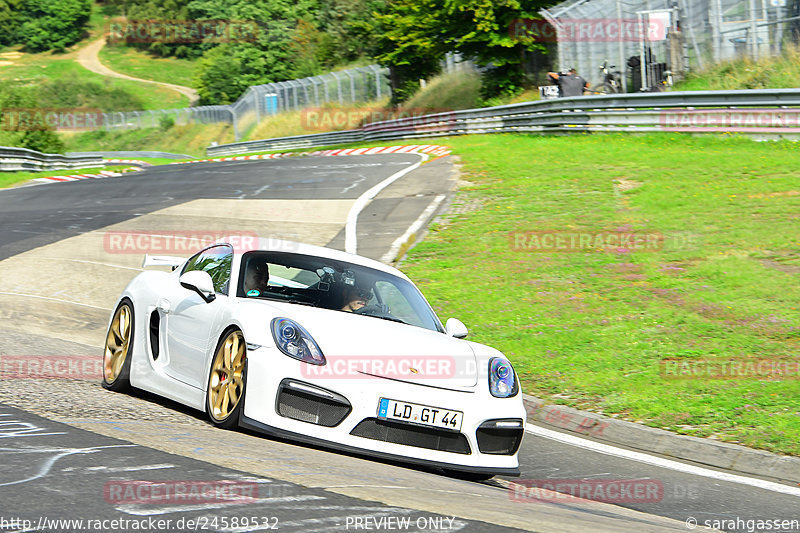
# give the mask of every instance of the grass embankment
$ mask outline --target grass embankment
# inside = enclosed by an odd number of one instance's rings
[[[186,126],[176,126],[165,129],[155,128],[109,132],[102,131],[82,133],[63,136],[68,151],[157,150],[205,157],[205,150],[213,141],[219,144],[235,142],[232,126],[225,124],[214,124],[208,125],[194,124]],[[310,134],[354,128],[358,127],[365,117],[378,119],[394,117],[393,112],[384,106],[389,102],[366,103],[351,106],[327,105],[323,108],[283,113],[266,118],[253,128],[242,140],[258,139]]]
[[[475,108],[481,106],[480,97],[481,77],[477,72],[457,71],[436,76],[430,79],[424,88],[419,89],[410,99],[403,104],[404,109],[440,111]]]
[[[761,89],[792,88],[800,87],[800,48],[790,48],[780,56],[764,58],[758,61],[747,59],[725,62],[714,66],[706,70],[690,74],[686,80],[675,84],[673,90],[680,91],[714,90]]]
[[[459,110],[516,103],[539,99],[538,88],[527,89],[513,96],[494,97],[488,100],[481,99],[481,78],[479,73],[468,71],[458,71],[439,75],[430,79],[425,87],[416,92],[401,108],[408,110],[421,111],[428,110],[432,112],[437,111]]]
[[[230,124],[194,124],[183,126],[176,126],[166,129],[153,128],[136,130],[114,131],[98,131],[81,133],[63,136],[67,151],[79,152],[84,151],[161,151],[198,156],[204,156],[206,147],[215,142],[220,144],[234,142],[234,135]]]
[[[106,45],[99,53],[99,58],[104,65],[117,72],[138,78],[192,87],[192,78],[197,62],[185,59],[156,57],[138,49],[124,46]]]
[[[6,57],[2,58],[7,64],[0,65],[0,83],[25,86],[41,92],[37,98],[39,107],[89,107],[106,111],[154,110],[168,108],[179,108],[188,106],[189,99],[173,90],[153,85],[126,80],[105,77],[87,70],[76,62],[77,53],[73,51],[65,54],[42,53],[38,54],[28,54],[17,51],[5,51]]]
[[[501,348],[513,361],[527,393],[680,433],[713,438],[800,456],[800,380],[740,379],[671,379],[664,376],[663,361],[715,361],[738,358],[798,361],[800,338],[800,190],[797,179],[800,155],[794,143],[757,143],[746,139],[665,135],[644,136],[598,135],[566,138],[498,135],[441,139],[462,158],[465,181],[455,201],[461,212],[432,227],[426,239],[412,250],[402,269],[420,284],[441,317],[458,316],[470,327],[471,339]],[[511,231],[549,231],[569,234],[614,230],[664,234],[666,244],[659,250],[630,250],[558,252],[514,251]]]

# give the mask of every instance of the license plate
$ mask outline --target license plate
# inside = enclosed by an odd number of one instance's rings
[[[378,418],[396,420],[433,427],[441,428],[460,431],[462,423],[463,413],[458,411],[381,398],[378,411]]]

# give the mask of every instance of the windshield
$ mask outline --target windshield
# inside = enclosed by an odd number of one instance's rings
[[[440,321],[417,289],[407,280],[382,271],[346,262],[313,256],[280,252],[248,252],[243,256],[237,292],[238,297],[269,299],[351,313],[408,324],[436,331],[443,331]]]

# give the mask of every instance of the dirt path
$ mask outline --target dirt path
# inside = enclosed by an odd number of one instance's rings
[[[85,68],[100,75],[162,86],[176,91],[186,96],[190,99],[190,105],[194,105],[198,101],[199,97],[197,91],[192,88],[184,86],[133,77],[113,71],[101,63],[98,56],[99,52],[106,43],[105,36],[91,43],[78,51],[77,62]]]

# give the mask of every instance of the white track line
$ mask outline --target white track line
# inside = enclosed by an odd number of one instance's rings
[[[718,471],[679,462],[638,452],[623,449],[533,425],[528,425],[525,431],[534,435],[597,452],[689,474],[706,477],[723,481],[741,484],[790,495],[800,496],[800,488],[793,487],[773,482]]]
[[[0,295],[18,296],[53,301],[97,309],[109,312],[113,310],[113,309],[96,306],[63,299],[42,296],[30,294],[10,292],[0,291]]]
[[[411,226],[407,229],[405,233],[396,239],[391,246],[388,252],[381,257],[381,261],[387,264],[395,259],[400,249],[410,238],[414,234],[421,228],[446,197],[446,195],[438,195],[433,200]]]
[[[358,216],[365,206],[382,190],[401,177],[419,167],[422,163],[428,159],[428,154],[415,154],[420,156],[420,161],[393,174],[365,192],[359,197],[351,208],[348,214],[345,230],[345,251],[354,254],[357,252],[357,236],[356,229]]]

